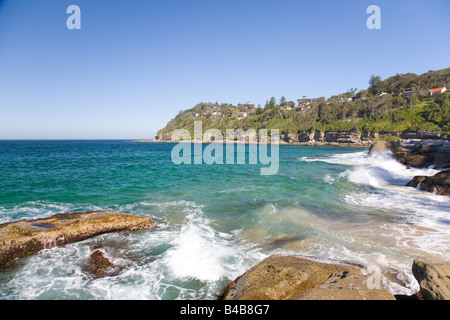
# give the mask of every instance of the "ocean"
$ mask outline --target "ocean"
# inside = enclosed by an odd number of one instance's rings
[[[214,299],[228,283],[265,258],[275,253],[314,257],[326,261],[343,261],[379,268],[384,284],[393,294],[411,294],[419,289],[411,271],[414,258],[434,261],[448,260],[450,243],[450,199],[404,186],[414,175],[433,175],[436,169],[409,169],[394,160],[388,153],[368,156],[366,148],[293,146],[281,145],[279,170],[276,175],[260,175],[260,164],[174,164],[171,159],[173,143],[139,143],[128,141],[0,141],[0,223],[46,217],[57,213],[99,210],[111,210],[151,217],[158,223],[159,228],[134,232],[107,234],[69,245],[44,250],[33,256],[23,259],[0,273],[0,299],[142,299],[161,300]],[[83,270],[94,249],[101,249],[111,261],[126,267],[119,275],[94,279]]]

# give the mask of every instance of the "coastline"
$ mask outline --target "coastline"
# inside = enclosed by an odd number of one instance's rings
[[[369,148],[373,143],[372,141],[362,142],[349,143],[337,142],[291,142],[279,141],[279,145],[300,146],[316,146],[347,147],[354,147]],[[140,140],[134,140],[129,142],[142,143],[200,143],[204,144],[219,143],[223,144],[230,143],[225,141],[221,142],[207,141],[198,141],[192,140],[188,141],[184,140],[177,140],[173,141],[169,140],[163,140],[149,139],[147,140],[144,139]],[[233,141],[234,144],[258,144],[256,145],[262,144],[259,142],[253,143],[247,142]],[[266,144],[270,145],[270,141]]]

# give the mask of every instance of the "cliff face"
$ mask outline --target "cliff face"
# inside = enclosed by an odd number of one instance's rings
[[[386,136],[393,137],[399,139],[410,139],[414,140],[416,139],[420,140],[425,139],[442,139],[443,135],[437,132],[362,132],[354,131],[350,132],[330,131],[318,131],[309,133],[299,132],[282,131],[280,134],[280,143],[319,143],[342,144],[363,144],[370,145],[376,140]],[[166,142],[171,140],[171,132],[163,133],[156,136],[156,141]],[[204,142],[210,142],[214,140],[209,136],[204,134],[203,139]]]
[[[442,133],[432,132],[362,132],[354,131],[350,132],[328,131],[318,131],[311,133],[304,133],[300,132],[293,134],[287,131],[281,133],[280,139],[288,143],[294,143],[298,142],[303,143],[313,142],[334,143],[354,144],[369,143],[373,143],[373,140],[386,136],[394,137],[400,139],[442,139]]]

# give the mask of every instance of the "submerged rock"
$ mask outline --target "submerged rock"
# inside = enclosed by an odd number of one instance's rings
[[[293,256],[272,255],[239,277],[228,285],[218,298],[222,300],[322,300],[395,300],[395,297],[384,288],[376,289],[369,289],[367,276],[362,273],[361,269],[355,266],[336,264],[330,264]]]
[[[105,257],[104,253],[100,250],[96,250],[90,254],[90,258],[88,263],[85,267],[84,270],[92,275],[97,278],[102,277],[109,276],[113,276],[117,275],[123,270],[124,266],[117,265],[113,263],[107,258]]]
[[[10,223],[0,224],[0,268],[5,266],[14,261],[15,259],[28,256],[36,253],[43,249],[75,242],[87,239],[101,234],[114,232],[129,231],[145,229],[156,227],[156,223],[151,218],[110,211],[91,211],[89,212],[63,213],[54,215],[48,218],[33,220],[22,220]]]
[[[438,173],[431,177],[425,176],[416,176],[410,181],[405,185],[412,187],[417,188],[424,191],[432,192],[438,195],[450,196],[450,169],[447,169]]]
[[[413,274],[420,286],[420,294],[424,300],[450,300],[450,264],[432,264],[419,261],[414,261],[412,268]]]

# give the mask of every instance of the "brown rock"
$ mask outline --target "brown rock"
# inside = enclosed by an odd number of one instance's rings
[[[95,277],[114,276],[120,273],[120,271],[125,267],[117,265],[113,263],[107,258],[105,256],[103,252],[99,250],[95,250],[95,251],[91,253],[90,258],[88,264],[84,267],[85,271],[91,274]]]
[[[222,300],[279,300],[302,299],[319,299],[323,300],[342,299],[395,299],[386,289],[368,289],[366,278],[356,266],[323,263],[304,258],[289,256],[273,255],[252,268],[228,285],[218,298]],[[368,290],[375,290],[371,294]]]
[[[432,184],[444,186],[446,186],[450,185],[450,169],[446,169],[448,170],[444,170],[427,179],[428,182]]]
[[[412,268],[413,275],[419,283],[420,287],[420,294],[424,300],[450,300],[450,264],[432,264],[419,261],[414,261]]]
[[[347,143],[357,143],[361,142],[361,133],[357,132],[335,132],[327,131],[329,132],[325,132],[325,138],[326,142]]]
[[[82,213],[65,213],[57,214],[48,218],[33,220],[22,220],[10,223],[0,224],[0,268],[14,261],[15,259],[28,256],[36,253],[43,249],[59,245],[63,245],[87,239],[101,234],[113,232],[130,231],[156,227],[156,223],[151,218],[110,211],[94,211]]]
[[[325,140],[325,132],[323,131],[316,131],[314,135],[314,140],[317,142],[324,142]]]
[[[408,186],[412,187],[417,188],[419,184],[423,183],[423,181],[425,181],[427,177],[425,176],[415,176],[412,180],[407,183],[406,186]]]
[[[372,144],[369,150],[369,154],[372,154],[376,152],[380,153],[384,152],[393,148],[393,142],[389,141],[377,141],[376,143]]]
[[[417,188],[421,190],[435,193],[438,195],[450,196],[450,169],[442,171],[433,176],[429,177],[423,176],[416,176],[405,185]]]
[[[303,294],[295,295],[290,299],[294,300],[395,300],[395,297],[385,289],[381,288],[377,289],[368,289],[367,282],[368,278],[359,270],[352,270],[350,271],[338,272],[331,275],[325,282],[320,285],[315,287]]]
[[[403,163],[413,167],[425,167],[429,162],[429,160],[427,156],[418,154],[414,154],[412,155],[407,155],[402,158],[401,161]]]
[[[382,152],[387,150],[391,151],[394,158],[401,163],[413,167],[426,167],[432,165],[439,168],[448,168],[450,165],[450,142],[442,139],[436,139],[434,140],[408,140],[386,141],[379,141],[375,143],[370,147],[369,154],[376,152]]]

